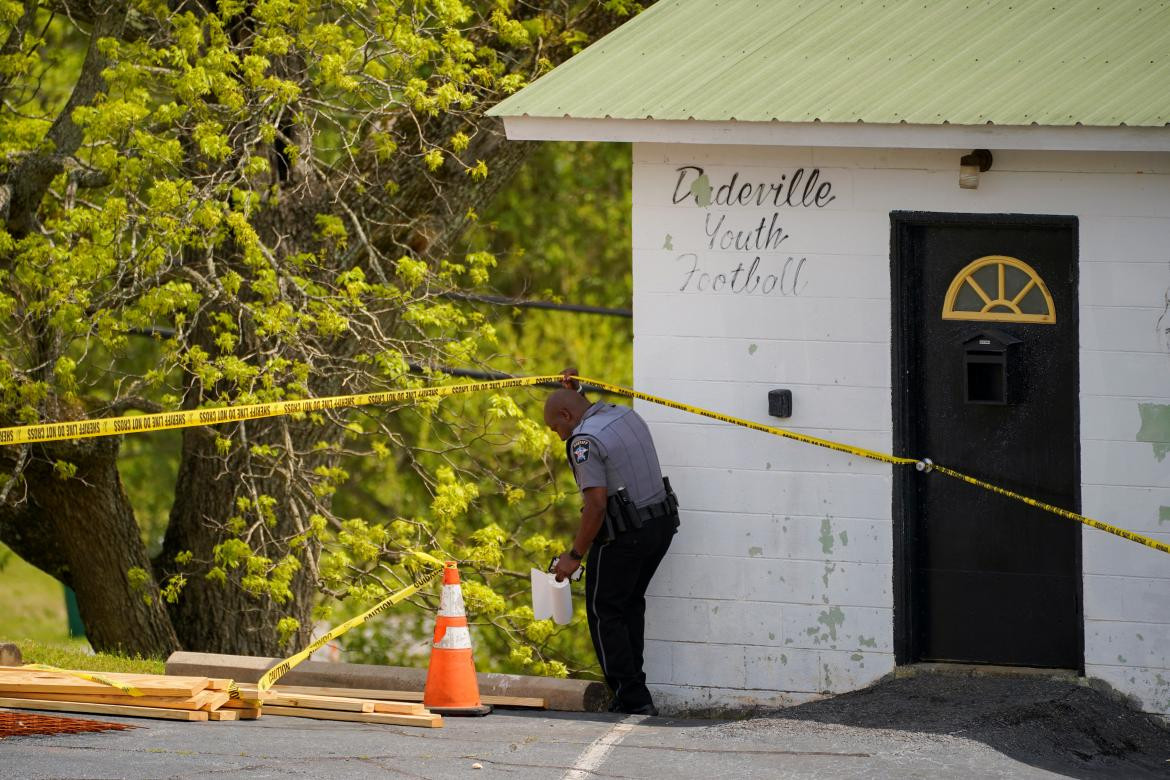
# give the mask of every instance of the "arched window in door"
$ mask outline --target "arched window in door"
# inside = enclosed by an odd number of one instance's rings
[[[1014,257],[999,255],[990,255],[978,259],[967,265],[955,276],[946,293],[942,314],[942,319],[1053,324],[1057,320],[1052,297],[1040,276],[1026,263]]]

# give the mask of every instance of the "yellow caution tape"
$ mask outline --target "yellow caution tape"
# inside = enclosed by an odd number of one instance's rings
[[[813,445],[881,462],[899,465],[909,465],[917,463],[915,459],[895,456],[879,452],[806,435],[701,408],[593,379],[577,377],[579,381],[614,394],[642,400],[762,432]]]
[[[14,445],[181,428],[343,408],[411,401],[426,398],[439,398],[480,391],[522,387],[561,382],[558,374],[352,395],[80,421],[0,428],[0,445]],[[827,449],[893,465],[915,465],[924,471],[937,471],[942,474],[1168,554],[1170,546],[1153,539],[1023,495],[925,460],[898,456],[823,439],[682,403],[587,377],[576,377],[580,382],[617,395],[632,398]],[[257,688],[260,693],[269,690],[276,681],[328,642],[403,601],[433,582],[442,572],[444,562],[423,552],[411,553],[434,568],[367,611],[339,625],[301,650],[272,667],[259,680]],[[100,676],[37,665],[26,667],[69,674],[115,687],[133,696],[143,695],[135,688]],[[228,689],[232,699],[243,699],[234,681]],[[257,706],[263,702],[248,700]]]
[[[431,566],[437,565],[437,568],[417,576],[411,584],[397,591],[367,611],[335,627],[300,651],[288,657],[268,670],[257,682],[257,691],[262,693],[270,689],[280,677],[305,660],[315,651],[349,630],[366,622],[372,617],[381,613],[413,595],[430,584],[442,574],[444,563],[438,559],[425,553],[413,551],[410,553]]]
[[[139,697],[144,695],[142,691],[131,685],[117,681],[99,674],[73,670],[67,670],[44,664],[24,664],[19,668],[56,673],[62,675],[69,676],[115,688],[130,696]]]
[[[615,394],[642,400],[790,439],[873,460],[898,465],[916,465],[926,462],[918,459],[895,456],[800,434],[715,412],[593,379],[578,377],[580,382]],[[1025,496],[954,470],[931,463],[924,471],[937,471],[943,474],[1046,511],[1166,553],[1170,553],[1170,546],[1143,535],[1064,509]]]
[[[1140,534],[1037,500],[945,467],[933,464],[931,470],[1012,499],[1023,502],[1028,505],[1081,523],[1094,528],[1149,547],[1170,554],[1170,545],[1158,541]]]
[[[560,381],[560,375],[549,375],[381,392],[180,411],[89,420],[0,428],[0,445],[17,445],[184,428],[295,414],[318,412],[323,410],[393,403],[429,398],[440,398],[478,391],[521,387]]]
[[[342,408],[412,401],[425,398],[441,398],[465,393],[557,383],[563,378],[558,374],[352,395],[193,410],[83,421],[0,428],[0,445],[23,444],[190,427]],[[897,456],[802,434],[701,408],[586,377],[577,377],[578,381],[617,395],[634,398],[792,440],[876,461],[897,465],[920,464],[923,460]],[[1038,508],[1169,554],[1170,546],[1145,536],[1022,495],[944,467],[933,464],[933,470]]]

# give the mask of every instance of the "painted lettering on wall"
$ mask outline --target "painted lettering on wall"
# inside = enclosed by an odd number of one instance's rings
[[[784,244],[791,238],[790,223],[800,224],[795,213],[823,209],[837,199],[831,181],[824,178],[820,169],[797,168],[761,178],[757,172],[751,175],[736,170],[714,181],[702,166],[685,165],[677,168],[671,200],[672,206],[690,202],[704,210],[702,219],[694,224],[703,230],[687,236],[667,235],[663,243],[665,250],[682,250],[675,258],[681,274],[678,290],[682,292],[799,296],[807,284],[802,278],[808,258],[784,254]],[[740,253],[747,255],[742,260],[734,255]]]
[[[713,204],[721,206],[750,206],[763,207],[766,203],[776,207],[795,208],[824,207],[836,199],[829,181],[820,182],[820,169],[814,169],[806,174],[805,168],[798,168],[790,173],[783,173],[769,181],[751,181],[736,171],[724,182],[714,187],[703,167],[687,165],[677,168],[678,177],[671,203],[677,205],[692,196],[697,205],[704,208]]]
[[[783,296],[798,296],[805,286],[800,278],[801,273],[807,261],[804,257],[798,259],[790,256],[785,258],[779,273],[764,273],[760,271],[761,257],[757,256],[746,266],[742,260],[728,273],[703,271],[699,267],[699,256],[695,253],[685,253],[675,258],[689,265],[685,272],[680,291],[713,292],[725,291],[738,294],[751,294],[760,293],[766,295],[777,293]]]

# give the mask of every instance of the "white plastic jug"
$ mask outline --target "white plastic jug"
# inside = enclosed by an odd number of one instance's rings
[[[532,605],[535,619],[540,620],[552,618],[557,625],[565,625],[571,622],[573,611],[569,579],[557,582],[554,574],[533,568],[530,571],[532,590]]]

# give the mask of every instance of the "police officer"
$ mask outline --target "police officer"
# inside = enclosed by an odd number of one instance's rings
[[[657,454],[648,428],[640,416],[630,408],[602,402],[592,403],[573,389],[577,382],[565,371],[564,388],[556,390],[547,400],[544,412],[546,424],[566,443],[566,452],[584,502],[579,529],[571,548],[559,557],[554,570],[558,582],[573,574],[588,553],[586,572],[586,609],[591,637],[607,683],[615,695],[611,711],[657,715],[643,672],[645,592],[678,527],[677,503],[667,481],[663,479]]]

